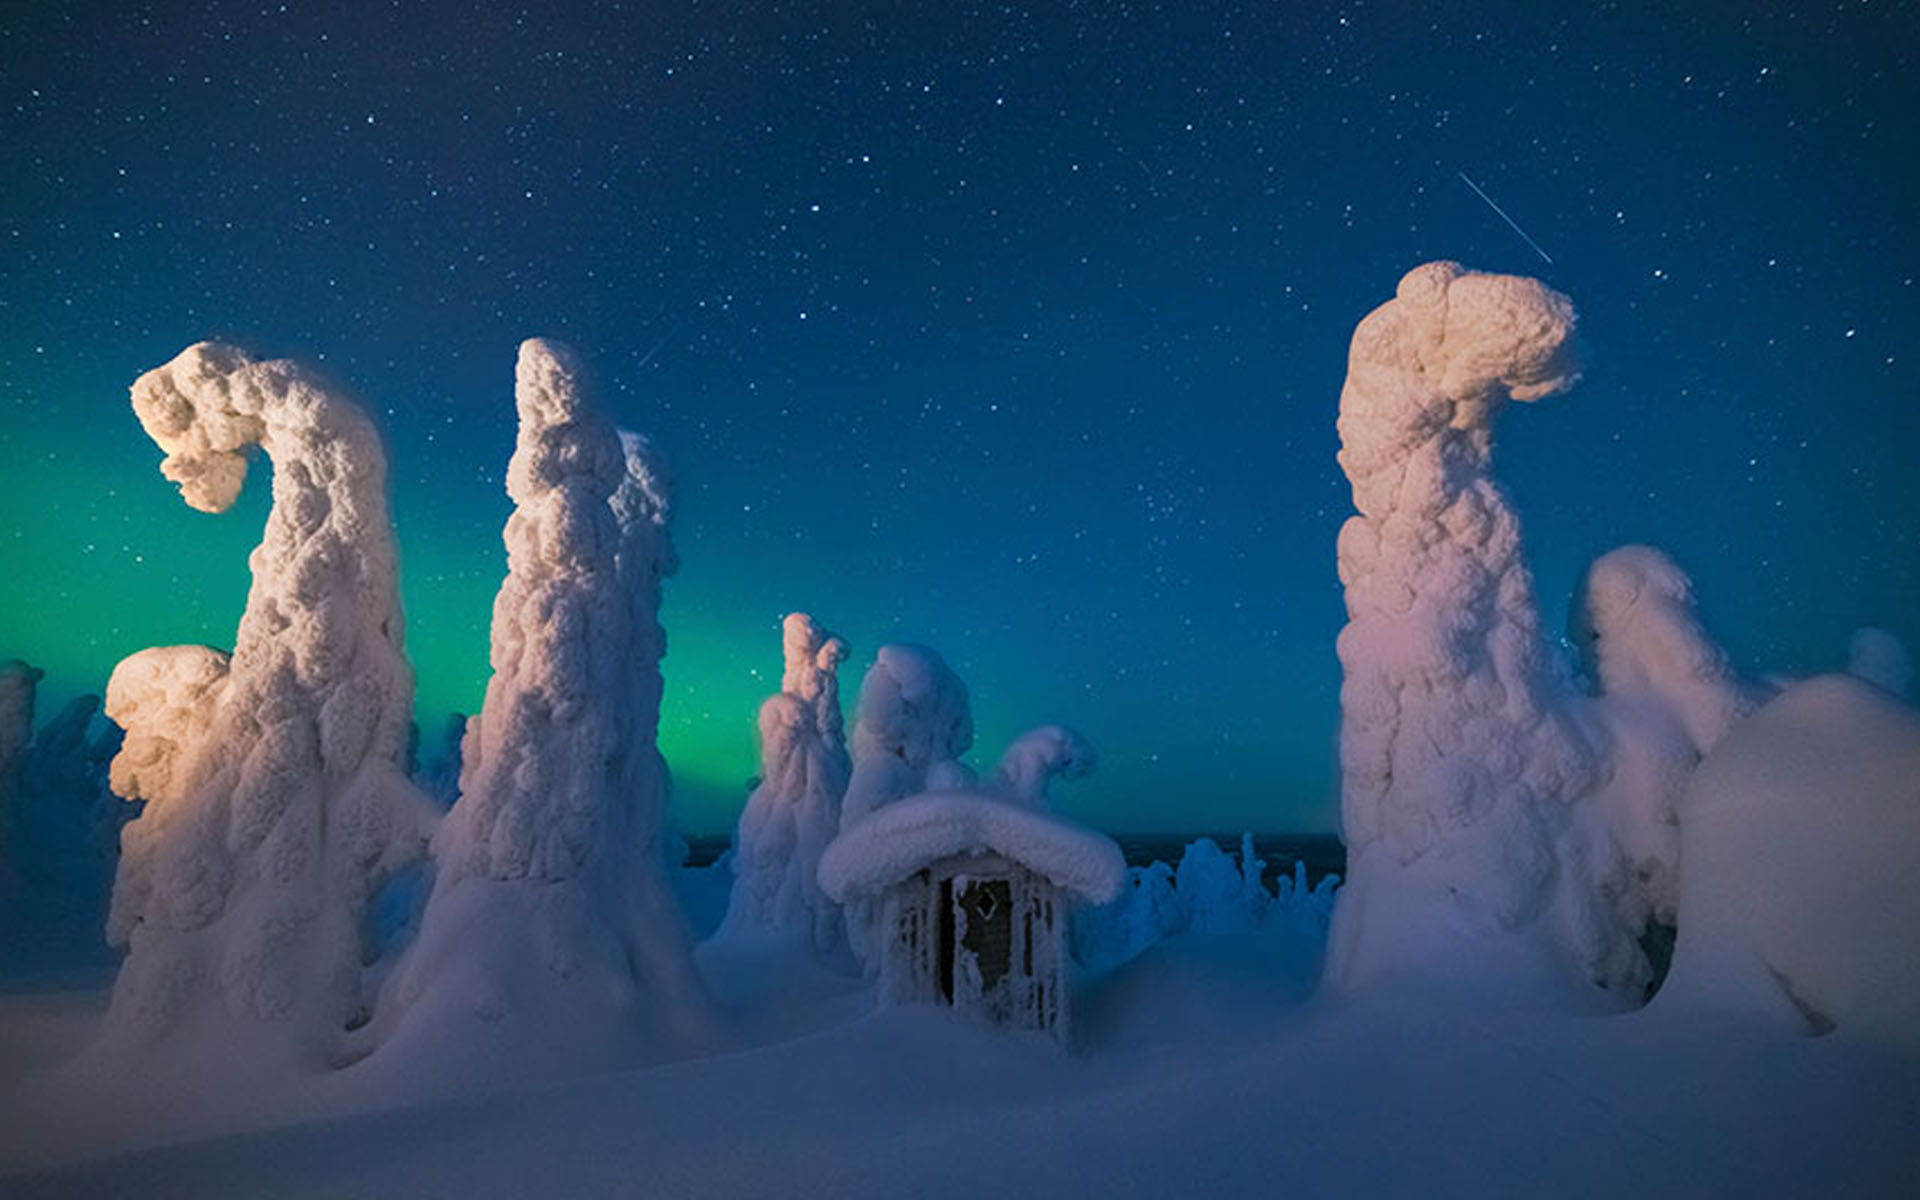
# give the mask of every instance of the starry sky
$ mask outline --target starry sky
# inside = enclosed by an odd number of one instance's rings
[[[501,548],[515,347],[532,334],[567,339],[589,359],[616,418],[661,443],[680,478],[662,736],[689,831],[728,829],[755,769],[754,710],[779,680],[779,617],[806,609],[853,644],[845,691],[886,640],[934,644],[970,682],[984,767],[1018,730],[1052,719],[1076,725],[1102,750],[1102,771],[1059,797],[1065,810],[1111,830],[1332,829],[1337,820],[1334,536],[1350,508],[1333,425],[1349,333],[1409,267],[1434,257],[1541,277],[1576,300],[1591,367],[1575,392],[1507,414],[1497,461],[1521,513],[1548,627],[1558,629],[1583,564],[1623,541],[1660,544],[1695,576],[1709,627],[1752,672],[1836,669],[1857,624],[1879,624],[1920,645],[1919,176],[1920,11],[1905,3],[1732,4],[1110,3],[609,3],[570,5],[111,3],[7,4],[0,25],[0,652],[46,667],[45,701],[101,688],[114,661],[149,644],[231,641],[268,498],[257,478],[232,513],[211,518],[180,503],[125,399],[133,377],[210,335],[320,365],[375,413],[389,439],[408,631],[423,725],[479,703]]]

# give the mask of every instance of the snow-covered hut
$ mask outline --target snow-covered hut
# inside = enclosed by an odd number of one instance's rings
[[[817,878],[823,890],[838,903],[865,896],[878,901],[886,944],[881,953],[879,988],[883,1004],[934,1003],[977,1013],[998,1024],[1042,1030],[1064,1039],[1067,1026],[1065,987],[1067,904],[1074,897],[1099,905],[1116,897],[1126,872],[1123,857],[1111,838],[1056,816],[971,792],[931,792],[904,799],[872,813],[841,833],[821,855]]]

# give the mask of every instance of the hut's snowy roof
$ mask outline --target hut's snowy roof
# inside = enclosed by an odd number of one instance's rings
[[[1098,904],[1117,896],[1126,868],[1118,846],[1105,835],[1051,815],[968,792],[931,792],[905,799],[881,808],[842,833],[824,850],[818,868],[819,885],[836,901],[876,893],[940,859],[964,853],[989,852],[999,854]]]

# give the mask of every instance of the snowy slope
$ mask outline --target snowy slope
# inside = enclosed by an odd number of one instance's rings
[[[1784,1038],[1765,1025],[1612,1018],[1482,1019],[1401,996],[1325,1004],[1301,1000],[1319,956],[1277,936],[1177,939],[1094,984],[1082,999],[1103,1013],[1099,1050],[1059,1053],[1039,1041],[998,1036],[931,1009],[895,1009],[759,1049],[540,1089],[306,1123],[0,1178],[7,1196],[852,1196],[1332,1194],[1371,1195],[1739,1196],[1884,1195],[1920,1169],[1910,1114],[1920,1105],[1920,1061],[1842,1038]]]

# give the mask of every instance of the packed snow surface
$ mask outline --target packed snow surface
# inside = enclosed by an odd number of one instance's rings
[[[1067,820],[970,792],[925,793],[889,805],[842,832],[820,858],[819,876],[822,888],[836,900],[873,895],[922,868],[950,856],[978,852],[996,853],[1022,864],[1092,903],[1106,903],[1117,895],[1126,872],[1125,861],[1111,838]]]

